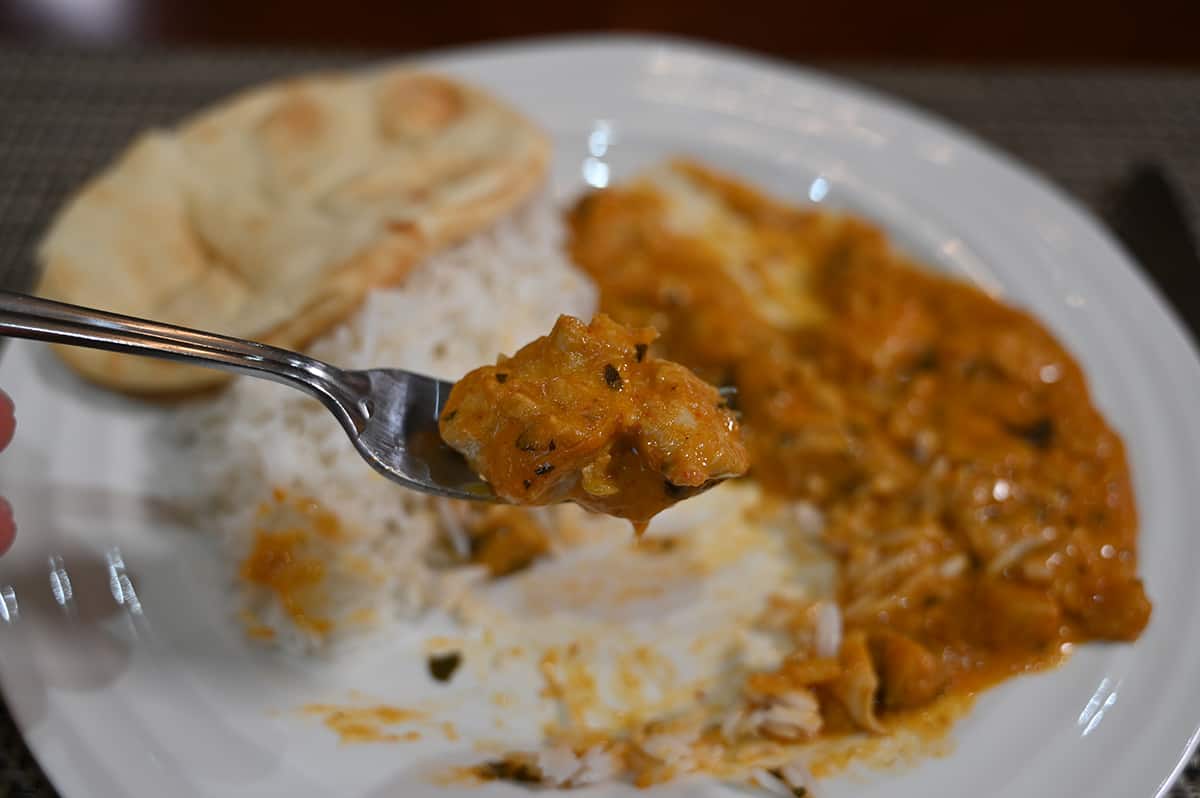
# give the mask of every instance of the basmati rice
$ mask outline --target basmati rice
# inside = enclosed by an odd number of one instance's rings
[[[218,399],[182,412],[176,423],[177,438],[191,450],[185,460],[196,469],[182,476],[197,495],[202,525],[218,536],[233,575],[252,548],[255,528],[264,526],[255,513],[277,487],[335,509],[343,527],[337,542],[313,538],[304,554],[326,564],[321,601],[332,631],[324,636],[297,625],[274,594],[239,580],[236,594],[240,607],[284,649],[308,652],[355,639],[390,622],[451,599],[462,576],[430,568],[430,552],[438,541],[438,512],[431,497],[397,488],[371,470],[359,457],[333,418],[319,403],[294,390],[260,380],[242,378]],[[394,366],[450,380],[546,332],[561,312],[587,318],[595,309],[595,288],[563,255],[563,223],[551,201],[542,198],[493,229],[425,262],[399,287],[373,292],[357,315],[311,347],[313,355],[346,369]],[[370,579],[364,579],[362,563],[369,563]]]

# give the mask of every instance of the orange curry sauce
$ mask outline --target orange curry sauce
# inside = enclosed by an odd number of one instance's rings
[[[601,310],[623,324],[658,328],[652,354],[682,363],[715,384],[735,385],[751,460],[751,476],[778,498],[812,503],[824,514],[824,539],[839,561],[839,599],[848,633],[864,632],[880,674],[882,711],[913,709],[948,691],[968,692],[1020,672],[1057,662],[1066,642],[1136,639],[1152,610],[1137,574],[1135,502],[1122,442],[1091,402],[1080,367],[1046,329],[1025,312],[1007,306],[966,284],[930,273],[891,250],[880,231],[858,219],[792,208],[694,164],[680,162],[671,167],[754,233],[757,255],[735,268],[754,270],[798,263],[796,291],[810,294],[819,311],[808,323],[786,326],[767,320],[718,246],[704,237],[680,233],[668,223],[665,198],[649,183],[608,189],[586,197],[570,212],[571,254],[601,288]]]
[[[313,500],[302,496],[292,496],[282,488],[275,488],[269,501],[264,502],[257,508],[253,547],[241,565],[239,576],[245,581],[273,592],[291,619],[301,629],[317,635],[327,634],[332,628],[332,621],[318,614],[317,609],[324,604],[323,584],[326,573],[326,564],[322,553],[313,549],[314,541],[338,539],[342,534],[340,518]],[[251,616],[243,617],[252,638],[272,639],[274,631]]]

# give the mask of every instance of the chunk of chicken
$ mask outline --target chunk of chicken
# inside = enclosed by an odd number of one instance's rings
[[[839,657],[842,670],[838,678],[828,685],[828,690],[846,710],[856,725],[865,730],[880,733],[885,731],[876,714],[876,700],[880,682],[872,661],[866,637],[860,630],[847,635],[842,645]]]
[[[981,618],[985,618],[984,639],[995,648],[1022,648],[1038,650],[1058,639],[1063,622],[1060,606],[1048,588],[1022,584],[1002,578],[984,578],[975,588],[975,598]]]
[[[908,636],[885,630],[870,633],[869,644],[872,658],[880,680],[880,700],[885,710],[902,710],[926,705],[938,696],[946,686],[947,676],[938,659],[925,647]]]
[[[721,480],[743,474],[749,466],[738,423],[717,390],[683,366],[654,357],[647,351],[656,334],[651,328],[629,329],[600,314],[588,325],[573,317],[561,316],[550,334],[531,343],[511,357],[500,357],[495,365],[473,370],[454,386],[439,422],[443,439],[462,454],[500,496],[514,503],[540,505],[570,499],[591,510],[627,518],[641,528],[655,513]]]

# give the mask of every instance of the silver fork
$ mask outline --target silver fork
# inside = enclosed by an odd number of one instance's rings
[[[405,487],[445,497],[498,502],[502,501],[440,437],[436,422],[453,384],[403,370],[389,369],[347,371],[299,353],[254,342],[8,292],[0,292],[0,335],[169,359],[269,379],[303,390],[318,399],[336,417],[363,458],[380,473]]]

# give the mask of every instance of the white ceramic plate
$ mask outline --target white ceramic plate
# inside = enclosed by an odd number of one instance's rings
[[[1181,328],[1108,236],[1085,214],[1042,180],[965,135],[900,105],[822,76],[714,49],[657,40],[603,38],[465,51],[426,59],[429,64],[477,82],[509,98],[549,129],[556,142],[555,190],[565,198],[673,153],[689,153],[798,201],[852,208],[879,221],[910,251],[1036,312],[1082,360],[1100,405],[1128,442],[1142,518],[1142,571],[1156,607],[1150,627],[1134,646],[1086,646],[1059,671],[1010,682],[986,694],[955,732],[956,751],[910,769],[826,782],[825,796],[1150,796],[1163,794],[1193,746],[1200,713],[1200,578],[1200,536],[1195,535],[1195,474],[1200,442],[1200,365]],[[404,745],[339,747],[328,732],[283,710],[354,688],[397,703],[428,689],[422,661],[411,650],[425,632],[411,629],[363,660],[334,667],[280,662],[251,648],[225,617],[220,591],[227,582],[204,543],[166,527],[149,502],[158,485],[149,440],[157,411],[80,384],[38,346],[14,345],[0,368],[0,384],[15,397],[21,421],[14,446],[0,458],[0,485],[16,507],[20,540],[0,565],[6,623],[0,623],[0,675],[8,702],[42,765],[66,798],[117,796],[439,796],[480,791],[431,785],[429,769],[462,756],[440,738]],[[51,556],[59,556],[71,580],[71,611],[54,602]],[[666,787],[661,794],[726,794],[719,784]],[[104,558],[113,546],[122,551],[129,581]],[[490,785],[484,794],[519,794],[513,786]],[[599,787],[587,794],[626,794],[631,788]]]

